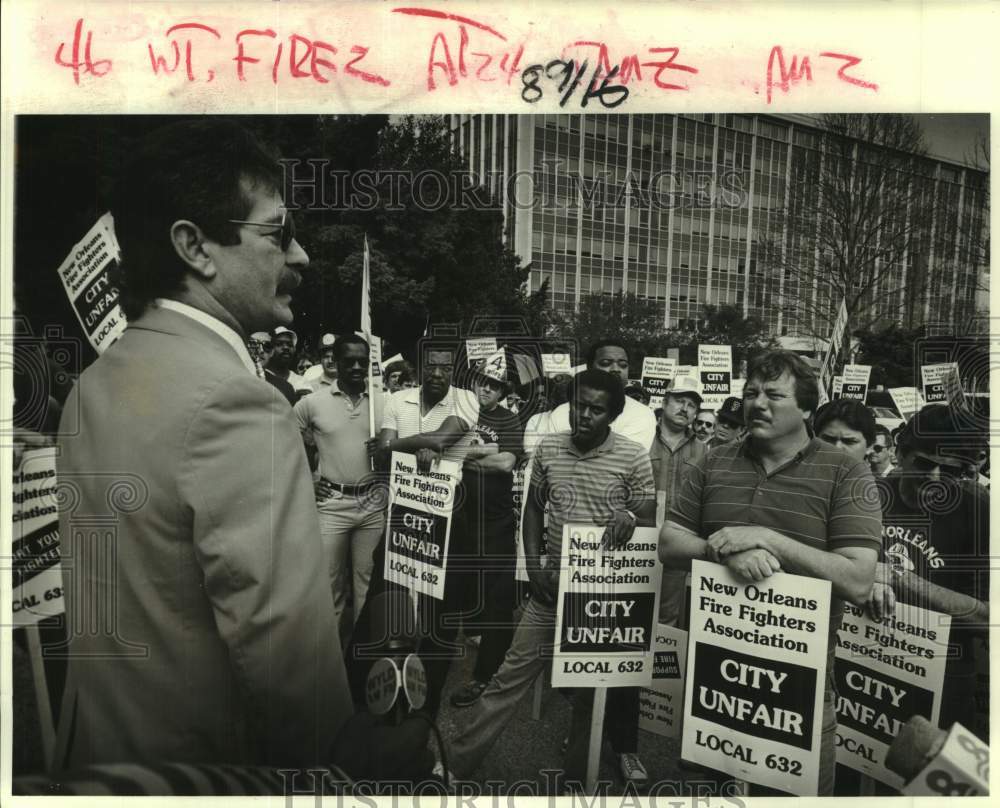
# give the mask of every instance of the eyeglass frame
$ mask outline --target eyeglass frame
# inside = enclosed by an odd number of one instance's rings
[[[238,220],[228,219],[228,223],[246,226],[267,227],[279,230],[281,234],[279,245],[283,252],[287,252],[290,248],[293,241],[295,241],[297,236],[294,218],[286,208],[280,223],[272,222],[260,222],[244,220]]]

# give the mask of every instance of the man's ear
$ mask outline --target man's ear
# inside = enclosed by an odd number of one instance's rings
[[[197,225],[188,220],[177,220],[171,226],[170,237],[175,251],[182,261],[204,280],[212,278],[216,273],[216,269],[209,254],[205,249],[205,238],[203,233]]]

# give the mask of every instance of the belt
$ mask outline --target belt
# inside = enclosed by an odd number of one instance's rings
[[[374,480],[358,484],[343,484],[334,482],[324,477],[320,478],[334,490],[349,496],[358,496],[367,492],[373,486],[379,481]]]

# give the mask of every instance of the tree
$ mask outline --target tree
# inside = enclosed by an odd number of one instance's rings
[[[878,331],[862,331],[857,333],[858,343],[857,363],[871,365],[870,386],[882,385],[888,388],[895,387],[921,386],[918,368],[914,367],[914,346],[925,334],[925,330],[922,326],[909,330],[894,323]]]
[[[913,116],[882,114],[837,114],[821,116],[821,129],[816,150],[794,149],[792,158],[787,227],[766,234],[759,247],[760,261],[770,278],[772,301],[781,307],[793,329],[821,340],[828,339],[842,299],[846,304],[848,319],[840,351],[846,357],[851,335],[858,331],[876,331],[897,320],[910,327],[920,324],[929,287],[929,255],[935,240],[942,238],[955,207],[944,203],[942,190],[934,180],[932,163],[927,159],[922,130]],[[940,229],[936,237],[931,226],[936,210]]]
[[[421,335],[428,321],[458,323],[464,332],[475,318],[492,315],[523,316],[533,330],[546,328],[544,297],[523,292],[529,271],[505,244],[500,203],[465,170],[453,149],[446,118],[409,116],[380,128],[369,164],[359,166],[344,180],[347,187],[356,187],[362,177],[376,188],[374,205],[357,205],[322,217],[310,234],[315,242],[313,264],[319,269],[300,299],[305,321],[321,323],[324,330],[356,328],[359,321],[363,242],[367,234],[371,256],[373,329],[397,350],[407,351]],[[443,187],[446,198],[437,194]]]
[[[706,305],[692,329],[664,329],[662,303],[627,292],[620,291],[612,295],[593,293],[582,296],[578,311],[557,312],[552,334],[576,345],[581,352],[598,339],[613,338],[621,340],[634,353],[631,371],[637,377],[644,356],[666,356],[668,350],[678,349],[679,364],[698,365],[698,344],[720,344],[732,346],[734,371],[757,351],[778,346],[776,341],[764,332],[763,322],[755,316],[745,317],[739,307]]]
[[[592,293],[582,296],[577,311],[558,311],[554,313],[551,335],[554,339],[559,339],[574,347],[577,362],[581,362],[589,345],[601,339],[618,339],[640,356],[655,355],[657,350],[665,349],[669,341],[667,332],[663,326],[662,303],[620,290],[614,294]],[[637,375],[639,367],[632,367],[631,372]]]

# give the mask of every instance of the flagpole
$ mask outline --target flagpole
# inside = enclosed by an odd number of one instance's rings
[[[367,233],[364,238],[361,310],[361,329],[369,346],[369,350],[371,353],[372,334],[371,311],[370,278],[370,257]],[[370,439],[376,436],[374,396],[374,376],[370,352],[367,373],[368,406],[369,410],[369,427]]]

